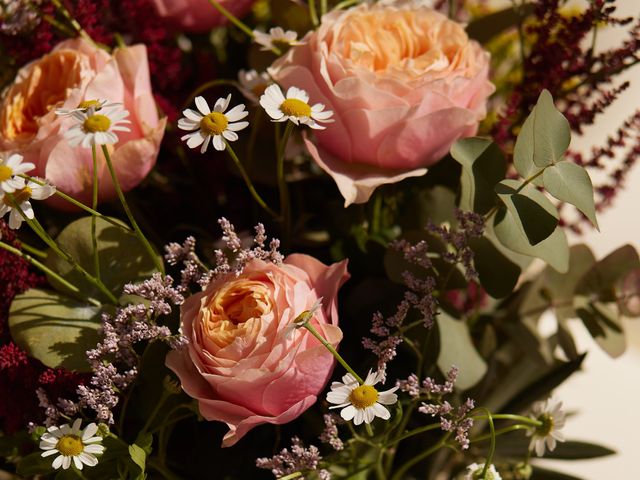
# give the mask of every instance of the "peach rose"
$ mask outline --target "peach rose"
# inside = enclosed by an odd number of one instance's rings
[[[196,32],[205,32],[217,26],[225,24],[228,20],[207,0],[152,0],[159,16],[164,18],[169,22],[187,31]],[[255,0],[218,0],[220,5],[225,8],[237,17],[241,17],[249,12]]]
[[[324,103],[334,114],[335,123],[322,132],[316,132],[317,146],[307,140],[307,148],[316,161],[336,182],[346,204],[366,202],[376,187],[426,173],[425,167],[432,165],[446,155],[455,140],[475,134],[480,120],[486,115],[486,100],[495,89],[488,80],[489,54],[477,43],[469,39],[463,27],[439,13],[416,2],[382,2],[377,4],[364,3],[347,11],[333,11],[324,16],[318,29],[305,37],[303,45],[292,48],[269,68],[270,75],[284,87],[296,86],[307,91],[312,101]]]
[[[187,298],[181,310],[182,333],[190,340],[187,348],[168,353],[166,364],[179,377],[185,392],[198,401],[201,415],[206,419],[225,422],[230,429],[223,439],[223,446],[232,446],[251,429],[263,423],[282,424],[292,421],[313,405],[331,375],[336,359],[305,329],[294,329],[293,323],[297,316],[306,311],[322,296],[322,307],[313,317],[312,324],[334,347],[342,339],[342,333],[338,326],[336,298],[338,289],[349,278],[346,261],[327,266],[309,256],[293,253],[280,265],[252,259],[239,277],[231,276],[214,282],[204,291]]]
[[[84,100],[106,100],[123,104],[130,113],[131,132],[118,132],[119,142],[109,147],[113,163],[122,187],[126,191],[138,185],[155,164],[167,118],[160,118],[152,95],[146,49],[143,45],[116,49],[111,55],[81,39],[63,41],[50,53],[20,69],[14,84],[5,92],[0,104],[0,150],[21,153],[27,162],[36,164],[35,175],[47,178],[62,191],[86,203],[90,202],[91,196],[93,168],[91,150],[83,147],[71,148],[63,134],[75,120],[55,115],[56,108],[76,108]],[[106,200],[116,195],[104,160],[100,153],[99,176],[100,200]],[[69,208],[67,203],[56,198],[56,207]]]

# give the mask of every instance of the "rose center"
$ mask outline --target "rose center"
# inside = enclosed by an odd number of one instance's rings
[[[78,108],[83,109],[96,108],[94,109],[99,110],[101,106],[100,102],[97,100],[85,100],[87,101],[82,101],[78,106]]]
[[[21,189],[15,191],[12,195],[13,199],[8,195],[4,196],[3,202],[8,206],[20,205],[30,199],[32,194],[32,188],[26,186]]]
[[[85,131],[90,133],[103,132],[107,132],[111,125],[111,120],[107,116],[99,114],[95,114],[90,116],[85,120],[83,125]]]
[[[82,453],[84,449],[84,444],[82,443],[81,438],[75,435],[65,435],[56,443],[56,448],[62,455],[67,456],[76,456]]]
[[[373,387],[368,385],[360,385],[351,392],[349,396],[349,400],[352,405],[359,409],[364,409],[369,407],[375,404],[378,398],[378,394],[377,390]]]
[[[228,121],[227,117],[223,114],[219,112],[212,112],[207,115],[201,120],[200,127],[202,132],[209,135],[220,135],[224,131],[225,131],[228,125]]]
[[[298,99],[293,98],[291,99],[286,99],[280,106],[280,110],[288,116],[303,117],[310,117],[312,112],[310,106],[306,103]]]
[[[0,165],[0,182],[1,182],[5,181],[11,178],[13,174],[13,170],[9,167],[4,165]]]

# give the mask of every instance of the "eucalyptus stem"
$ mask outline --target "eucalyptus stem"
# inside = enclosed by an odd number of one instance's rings
[[[443,436],[439,442],[438,442],[430,448],[412,458],[403,464],[396,472],[393,476],[391,480],[403,480],[406,476],[406,472],[416,464],[423,460],[437,451],[444,446],[445,446],[448,440],[451,435],[451,432],[449,432]]]
[[[280,198],[280,210],[283,229],[283,238],[285,246],[288,246],[291,235],[291,224],[290,203],[288,187],[286,181],[284,169],[284,164],[286,148],[289,139],[294,127],[294,125],[290,120],[287,124],[279,145],[277,163],[277,175]]]
[[[246,170],[240,161],[235,152],[228,141],[223,138],[228,152],[230,156],[234,162],[252,196],[257,203],[268,213],[276,219],[278,220],[279,216],[275,211],[270,208],[258,193],[255,188]]]
[[[308,0],[308,8],[310,19],[315,28],[319,25],[319,20],[317,14],[315,2],[315,0]]]
[[[61,191],[56,188],[54,193],[68,202],[92,215],[93,215],[115,226],[127,231],[132,232],[132,229],[113,219],[100,213]],[[33,182],[41,186],[48,184],[34,177],[29,176],[21,173],[20,177]]]
[[[38,260],[23,251],[4,242],[0,241],[0,248],[1,248],[23,259],[28,262],[33,266],[37,268],[50,277],[53,278],[75,294],[80,294],[80,289]],[[96,306],[101,306],[100,302],[92,298],[88,298],[89,302]]]
[[[325,340],[309,322],[309,319],[303,323],[299,326],[305,328],[316,338],[320,341],[323,345],[337,360],[341,364],[360,384],[364,384],[364,380],[355,372],[335,349],[330,343]]]
[[[92,215],[91,220],[91,236],[94,261],[94,273],[97,279],[101,279],[100,270],[100,263],[98,251],[98,245],[96,233],[96,216]],[[96,211],[98,200],[98,168],[96,147],[94,143],[91,148],[92,152],[93,172],[92,204],[92,209]]]
[[[110,173],[116,193],[135,233],[146,250],[159,272],[164,273],[164,267],[150,243],[144,235],[138,225],[129,207],[121,188],[106,145],[102,145],[102,150],[105,157],[106,163]]]

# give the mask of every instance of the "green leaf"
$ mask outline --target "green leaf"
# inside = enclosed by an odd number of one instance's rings
[[[139,434],[135,441],[136,445],[143,449],[143,450],[147,456],[151,454],[152,450],[153,439],[153,435],[150,433],[143,434]]]
[[[561,161],[545,169],[543,175],[543,182],[545,190],[557,199],[570,203],[578,208],[591,222],[598,229],[595,207],[592,182],[587,172],[583,167],[568,161]]]
[[[620,356],[626,351],[626,339],[622,325],[616,313],[611,310],[607,305],[597,302],[588,303],[584,306],[576,309],[578,315],[593,338],[604,351],[614,359]]]
[[[532,246],[537,244],[550,236],[558,225],[558,213],[556,208],[546,196],[529,183],[522,187],[519,181],[511,179],[506,179],[497,184],[494,189],[514,219],[516,224],[526,236]]]
[[[459,389],[466,390],[477,384],[484,376],[487,371],[487,364],[478,352],[472,340],[467,324],[463,321],[457,320],[442,311],[436,317],[439,332],[440,350],[437,360],[437,364],[443,374],[447,373],[455,364],[460,370],[456,384]]]
[[[591,294],[598,294],[599,299],[605,301],[616,301],[615,287],[617,283],[623,279],[632,271],[640,268],[640,258],[635,248],[630,245],[626,245],[616,250],[595,264],[583,277],[576,288],[576,292],[587,296]]]
[[[567,120],[555,107],[552,97],[548,90],[542,90],[536,105],[526,120],[517,139],[514,151],[514,160],[516,171],[525,178],[529,178],[538,171],[561,160],[570,143],[570,126]]]
[[[101,309],[75,300],[53,291],[33,288],[15,297],[10,307],[9,324],[12,339],[31,356],[38,359],[47,366],[53,368],[61,367],[77,371],[89,371],[89,366],[86,361],[86,351],[94,347],[99,339],[98,330],[101,324]]]
[[[146,278],[155,271],[155,265],[146,250],[135,235],[98,218],[96,222],[96,231],[100,263],[101,278],[106,287],[118,297],[121,293],[125,284]],[[91,217],[83,217],[67,225],[58,236],[56,240],[61,248],[68,253],[86,270],[90,273],[94,272],[93,248],[91,237]],[[75,285],[79,287],[83,295],[96,298],[103,298],[103,294],[92,284],[88,283],[81,274],[74,270],[69,263],[53,253],[49,253],[46,263],[48,266]],[[69,294],[68,290],[53,278],[49,278],[49,282],[56,290]]]
[[[616,451],[604,446],[587,442],[577,441],[567,441],[558,443],[556,448],[554,451],[545,453],[545,458],[561,459],[566,460],[573,460],[597,458],[603,457],[616,454]]]
[[[560,472],[555,471],[535,466],[533,468],[533,474],[531,478],[537,480],[584,480],[584,479]]]
[[[496,196],[494,190],[495,185],[506,176],[506,161],[499,147],[489,140],[477,137],[471,137],[457,141],[451,149],[451,156],[462,165],[460,208],[482,214],[487,213],[496,203]]]
[[[53,471],[52,464],[55,457],[42,457],[41,451],[38,451],[21,458],[17,465],[16,472],[19,475],[23,477],[31,477],[35,475],[41,475],[49,473]]]
[[[146,469],[146,461],[147,455],[144,449],[137,445],[133,444],[128,447],[130,457],[134,464],[138,466],[143,474]]]
[[[493,230],[500,243],[511,250],[518,253],[532,257],[542,259],[559,272],[564,273],[568,270],[569,260],[569,248],[566,236],[562,228],[557,227],[549,237],[535,245],[531,245],[528,239],[509,210],[503,208],[498,211],[494,219]]]
[[[490,240],[484,237],[470,239],[469,245],[474,253],[474,264],[479,276],[480,283],[487,292],[494,298],[501,298],[505,297],[511,293],[517,282],[521,272],[520,267],[505,256],[500,251]]]
[[[515,7],[511,7],[491,13],[471,21],[466,30],[469,37],[483,44],[487,42],[504,31],[515,26],[523,19],[534,11],[533,4],[525,3]]]

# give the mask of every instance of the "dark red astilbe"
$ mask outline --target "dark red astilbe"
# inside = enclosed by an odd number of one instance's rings
[[[7,324],[9,308],[14,296],[30,288],[43,284],[44,278],[30,271],[28,262],[4,250],[0,250],[0,393],[0,430],[11,433],[24,428],[29,421],[41,421],[44,416],[35,392],[37,388],[42,388],[51,398],[66,397],[73,395],[78,385],[82,380],[82,376],[62,369],[49,369],[40,362],[27,356],[25,352],[12,342]],[[3,242],[19,246],[14,234],[0,219],[0,232]]]
[[[518,129],[536,102],[540,92],[545,88],[551,92],[559,108],[567,118],[574,132],[582,133],[585,126],[592,125],[599,114],[605,111],[629,85],[627,81],[619,85],[614,84],[618,74],[640,62],[640,19],[629,30],[627,40],[619,47],[596,54],[592,49],[593,25],[613,25],[622,26],[631,24],[632,18],[616,18],[614,0],[594,0],[582,13],[566,17],[559,12],[565,2],[561,0],[535,0],[532,22],[525,27],[529,40],[523,66],[523,77],[514,87],[506,101],[502,114],[492,131],[495,141],[508,151],[512,149]],[[610,178],[601,185],[595,185],[597,206],[600,211],[610,204],[626,175],[638,157],[640,146],[637,139],[638,113],[622,125],[617,134],[609,139],[604,147],[594,149],[591,155],[586,157],[573,153],[575,160],[589,168],[608,171]],[[614,147],[626,147],[623,165],[612,165]],[[573,224],[573,229],[578,230],[577,224]]]

